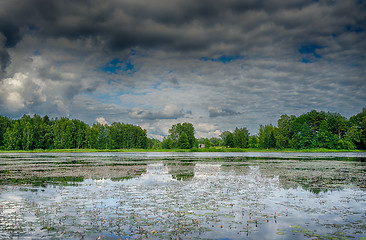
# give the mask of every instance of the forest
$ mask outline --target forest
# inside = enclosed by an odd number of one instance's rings
[[[237,128],[232,132],[226,131],[221,134],[220,138],[200,139],[200,143],[205,144],[205,147],[218,146],[227,146],[233,148],[249,148],[272,149],[312,149],[319,148],[332,149],[361,150],[366,149],[366,109],[364,108],[361,112],[353,116],[348,119],[337,113],[333,113],[313,110],[297,117],[293,115],[289,116],[285,114],[280,117],[277,122],[277,126],[270,125],[261,125],[257,135],[250,135],[246,128]]]
[[[37,115],[32,116],[24,115],[21,119],[15,120],[11,120],[5,116],[0,116],[0,149],[11,150],[57,149],[102,149],[147,148],[147,135],[146,130],[134,125],[115,122],[109,126],[97,123],[90,126],[83,122],[75,119],[71,120],[64,117],[63,118],[50,120],[48,116],[41,117]]]
[[[66,117],[51,119],[47,116],[42,117],[38,115],[30,116],[24,114],[22,118],[13,120],[5,116],[0,116],[0,149],[5,150],[65,149],[132,149],[136,148],[145,149],[190,149],[202,146],[206,148],[216,147],[231,148],[283,149],[331,149],[362,150],[366,149],[366,108],[348,119],[337,113],[312,110],[297,117],[293,115],[281,115],[277,122],[277,126],[271,125],[261,125],[257,134],[251,135],[246,127],[237,128],[233,131],[225,131],[217,138],[195,139],[193,123],[179,123],[171,127],[169,134],[161,141],[147,137],[147,131],[138,126],[117,122],[107,125],[95,123],[91,126],[77,119],[70,120]]]

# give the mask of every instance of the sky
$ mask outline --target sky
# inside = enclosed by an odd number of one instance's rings
[[[114,0],[106,1],[86,0],[82,1],[66,0],[0,0],[0,115],[16,119],[25,114],[47,115],[51,118],[67,117],[73,119],[79,119],[89,124],[121,122],[138,125],[147,130],[148,137],[160,139],[167,134],[173,124],[188,122],[194,124],[196,137],[217,137],[224,131],[246,127],[251,134],[257,134],[260,125],[275,124],[282,114],[298,116],[311,110],[336,112],[348,118],[362,111],[366,106],[366,2],[362,0],[192,0]]]

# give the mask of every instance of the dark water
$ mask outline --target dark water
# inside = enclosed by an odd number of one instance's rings
[[[171,153],[64,153],[62,154],[0,154],[0,239],[264,239],[366,239],[366,153]]]

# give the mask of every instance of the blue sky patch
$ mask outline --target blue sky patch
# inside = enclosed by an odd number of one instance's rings
[[[130,51],[130,55],[133,56],[135,56],[137,52],[136,49],[131,49]]]
[[[321,58],[321,56],[315,52],[317,51],[315,50],[323,48],[322,46],[314,44],[303,44],[299,49],[298,47],[298,51],[302,54],[302,58],[301,62],[306,63],[311,63],[313,60]]]
[[[360,33],[364,31],[363,28],[359,27],[360,26],[347,25],[346,28],[347,31],[350,32]]]
[[[133,76],[133,74],[137,72],[137,71],[134,64],[133,64],[131,60],[121,60],[117,58],[116,58],[112,60],[101,69],[102,71],[115,74],[126,74],[132,76]]]
[[[41,56],[41,52],[39,50],[35,50],[33,53],[33,56]]]
[[[313,54],[316,58],[320,58],[321,56],[317,54],[316,55],[316,50],[322,48],[322,46],[314,44],[305,44],[307,45],[303,45],[297,50],[302,54]]]
[[[239,56],[229,56],[223,55],[217,58],[211,58],[203,57],[199,59],[203,61],[204,61],[221,62],[225,64],[239,59],[242,59],[242,57],[238,55]]]
[[[153,85],[153,89],[157,89],[155,90],[159,89],[159,88],[161,84],[161,82],[157,83]]]
[[[31,31],[35,31],[39,29],[34,25],[28,25],[28,29]]]

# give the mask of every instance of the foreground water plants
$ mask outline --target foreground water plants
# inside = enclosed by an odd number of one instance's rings
[[[162,158],[152,157],[133,157],[132,154],[93,154],[49,154],[45,155],[21,154],[1,155],[0,208],[0,238],[109,239],[256,239],[260,238],[283,239],[284,237],[300,239],[362,239],[366,227],[365,223],[364,206],[366,201],[365,188],[365,165],[358,161],[303,160],[299,159],[222,157],[214,158],[201,158],[179,155]]]

